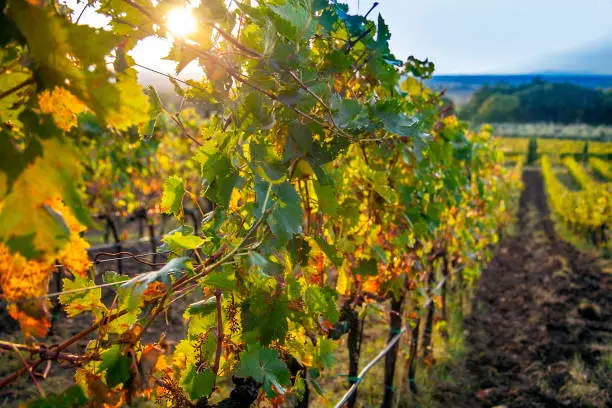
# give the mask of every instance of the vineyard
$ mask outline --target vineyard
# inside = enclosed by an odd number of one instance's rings
[[[474,333],[490,330],[490,315],[472,305],[491,302],[505,290],[526,292],[514,299],[524,314],[535,308],[536,291],[558,267],[534,268],[538,257],[560,258],[573,269],[554,283],[560,294],[582,267],[583,253],[555,238],[557,224],[602,251],[608,246],[612,213],[610,174],[611,143],[540,140],[536,154],[542,175],[528,162],[528,139],[496,139],[487,125],[474,133],[444,106],[442,96],[423,85],[435,69],[429,60],[399,60],[389,50],[390,30],[374,4],[364,15],[350,14],[348,7],[333,0],[251,2],[114,0],[80,2],[0,0],[0,138],[2,157],[0,164],[0,359],[0,406],[57,407],[165,406],[180,407],[434,406],[430,399],[456,406],[499,403],[515,396],[480,393],[492,387],[490,378],[479,384],[465,375],[465,389],[477,388],[468,397],[447,384],[429,388],[427,380],[446,363],[443,351],[461,343],[463,314]],[[580,354],[590,369],[611,356],[605,341],[610,315],[609,279],[591,259],[585,267],[588,284],[557,312],[570,316],[579,307],[595,314],[599,327],[583,323],[582,339],[554,338],[549,348],[574,340],[566,354],[547,356],[553,364]],[[176,72],[169,74],[138,64],[131,54],[139,42],[152,38],[168,43]],[[161,75],[172,83],[178,103],[139,83],[137,68]],[[604,373],[584,406],[609,402]],[[507,259],[509,247],[528,259],[531,244],[539,248],[531,264],[518,271],[521,260]],[[193,18],[195,30],[182,32],[170,22],[176,14]],[[182,80],[178,75],[191,63],[203,70],[201,79]],[[546,325],[548,315],[534,317],[522,331]],[[91,14],[106,21],[103,29],[82,23]],[[560,178],[559,167],[573,179],[571,187]],[[494,365],[468,359],[466,367]],[[536,240],[542,229],[548,235],[545,243]],[[501,316],[519,325],[521,316]],[[546,343],[540,335],[529,347]],[[469,336],[470,347],[483,346]],[[563,399],[576,397],[565,389]],[[475,351],[470,359],[485,358]],[[546,193],[553,215],[550,221]],[[517,365],[522,371],[529,358]]]

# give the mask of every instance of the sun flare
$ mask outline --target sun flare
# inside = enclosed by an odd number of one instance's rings
[[[192,34],[196,31],[196,20],[192,15],[190,9],[184,8],[177,8],[168,12],[166,22],[167,20],[167,28],[171,34],[177,37],[184,37],[188,36]]]

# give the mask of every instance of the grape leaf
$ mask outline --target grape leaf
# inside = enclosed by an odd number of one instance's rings
[[[329,184],[325,185],[318,182],[313,182],[320,210],[324,213],[331,216],[337,214],[338,210],[338,206],[337,193],[336,189],[333,184]]]
[[[172,214],[179,219],[183,219],[183,205],[182,203],[185,192],[184,182],[179,176],[172,176],[165,180],[164,183],[161,204],[161,209],[163,213]]]
[[[333,325],[339,318],[339,313],[336,308],[337,292],[330,288],[326,287],[321,288],[314,286],[309,286],[304,293],[304,300],[310,312],[316,315],[321,315]]]
[[[314,33],[315,28],[313,23],[313,13],[310,1],[286,0],[283,4],[270,7],[277,15],[281,17],[282,21],[277,21],[276,25],[279,33],[288,37],[292,40],[296,42],[309,39]]]
[[[190,399],[195,400],[201,398],[201,397],[210,395],[213,389],[215,381],[215,375],[208,367],[200,372],[197,371],[195,365],[192,365],[180,383],[188,394]]]
[[[370,120],[368,114],[367,109],[357,101],[348,99],[343,99],[335,94],[333,100],[332,109],[334,112],[334,120],[338,127],[350,131],[361,131],[371,129],[373,125]]]
[[[102,290],[95,285],[94,281],[85,277],[75,274],[73,280],[66,278],[62,279],[63,292],[69,292],[59,295],[59,301],[64,307],[66,312],[69,317],[73,317],[84,312],[92,312],[97,318],[101,318],[103,313],[107,312],[107,308],[101,301]],[[81,291],[70,293],[70,291],[78,290],[81,289]]]
[[[51,208],[49,204],[55,199],[62,198],[79,220],[91,226],[90,218],[82,203],[74,182],[82,177],[77,155],[70,146],[56,139],[41,141],[42,153],[18,175],[4,199],[4,203],[0,211],[0,237],[12,251],[21,252],[25,257],[34,258],[57,253],[68,241],[70,234],[60,214]]]
[[[328,338],[323,337],[318,339],[313,355],[315,363],[315,366],[319,367],[323,369],[330,369],[334,366],[336,359],[336,343],[332,340]]]
[[[105,377],[107,385],[112,388],[118,385],[126,382],[131,378],[130,369],[130,358],[122,353],[120,345],[113,345],[113,346],[101,354],[101,362],[98,368],[98,372],[106,371]]]
[[[376,104],[374,110],[377,118],[382,122],[384,129],[399,136],[410,137],[414,137],[419,134],[420,126],[419,121],[414,118],[408,117],[405,112],[403,112],[400,105],[393,101],[384,101]]]
[[[27,404],[27,408],[73,408],[85,406],[89,401],[85,394],[80,386],[74,385],[59,393],[48,394],[46,398],[37,400]]]
[[[294,187],[289,182],[285,182],[278,185],[273,186],[273,190],[278,198],[268,219],[268,223],[273,234],[283,241],[288,241],[294,234],[298,234],[302,232],[302,222],[303,214],[300,205],[300,199]]]
[[[173,252],[178,252],[182,250],[192,250],[200,247],[204,244],[205,240],[202,238],[196,235],[183,234],[182,232],[178,231],[167,235],[163,237],[163,242],[168,245],[169,250]]]
[[[374,276],[378,274],[377,263],[375,259],[370,259],[364,260],[359,261],[358,266],[354,269],[354,273],[359,275],[366,276]]]
[[[196,302],[189,305],[186,311],[189,315],[196,315],[194,314],[203,315],[207,315],[212,313],[216,311],[216,299],[213,295],[213,297]]]
[[[288,328],[288,323],[287,318],[289,314],[288,303],[288,299],[284,294],[277,297],[272,297],[267,293],[265,288],[253,287],[250,291],[250,295],[244,302],[242,306],[241,320],[244,332],[244,337],[248,340],[258,341],[265,346],[275,340],[279,340],[283,344]]]
[[[142,286],[146,287],[147,285],[156,281],[159,281],[165,284],[168,288],[172,285],[172,281],[178,277],[184,272],[190,272],[193,270],[191,265],[192,261],[190,257],[179,257],[171,260],[162,268],[160,270],[141,274],[129,280],[122,284],[122,287],[126,288]]]
[[[237,284],[235,275],[235,271],[231,268],[224,268],[223,270],[219,271],[212,272],[205,276],[201,281],[202,284],[208,286],[219,289],[227,291],[232,291],[236,290]]]
[[[274,350],[251,345],[248,349],[240,354],[240,367],[237,375],[247,377],[251,377],[256,381],[263,384],[267,394],[270,398],[275,395],[272,386],[280,393],[284,394],[286,387],[290,385],[289,371],[285,363],[278,358],[278,353]]]

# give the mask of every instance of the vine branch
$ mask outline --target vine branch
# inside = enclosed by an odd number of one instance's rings
[[[35,81],[33,77],[30,78],[15,86],[1,93],[0,94],[0,99],[2,99],[18,91],[27,86],[35,83]]]

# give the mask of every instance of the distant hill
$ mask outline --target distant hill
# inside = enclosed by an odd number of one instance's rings
[[[546,55],[531,63],[525,67],[531,71],[546,72],[561,72],[584,73],[600,75],[612,75],[612,35],[593,43],[588,44],[581,48],[551,55]]]
[[[574,74],[552,73],[541,73],[537,74],[495,75],[436,75],[431,79],[427,81],[428,85],[437,90],[447,89],[446,95],[458,105],[462,105],[468,102],[471,97],[478,89],[484,85],[493,85],[502,83],[512,86],[516,86],[531,83],[535,79],[541,79],[546,82],[555,83],[568,83],[587,88],[595,89],[599,88],[604,89],[612,88],[612,75],[590,75]]]

